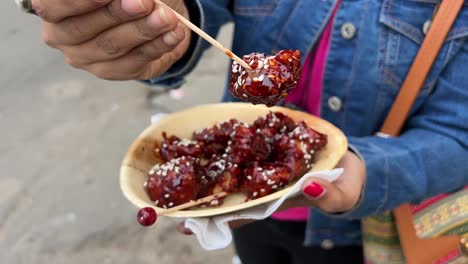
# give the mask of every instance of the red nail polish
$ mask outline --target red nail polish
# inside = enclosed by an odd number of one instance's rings
[[[305,187],[303,191],[305,194],[306,195],[313,199],[317,199],[324,195],[326,191],[321,185],[315,182],[313,182],[306,187]]]
[[[184,228],[183,233],[186,235],[192,235],[193,233],[190,229]]]

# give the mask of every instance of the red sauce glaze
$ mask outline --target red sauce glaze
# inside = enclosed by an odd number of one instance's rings
[[[157,165],[151,169],[145,187],[151,199],[156,202],[157,206],[169,208],[199,198],[222,192],[232,193],[237,192],[244,192],[250,200],[268,195],[284,187],[294,179],[300,177],[314,166],[315,154],[327,145],[327,136],[316,131],[309,127],[303,122],[297,123],[286,115],[278,112],[271,112],[267,115],[259,118],[251,125],[246,124],[233,119],[216,124],[212,127],[196,131],[193,135],[193,140],[180,139],[174,136],[168,137],[164,133],[164,139],[160,146],[155,151],[169,161],[161,165]],[[216,206],[222,204],[224,199],[220,198],[202,206]]]
[[[272,106],[288,95],[291,89],[296,88],[301,72],[301,55],[299,50],[283,50],[274,56],[268,56],[262,53],[252,53],[243,57],[243,60],[251,66],[252,70],[246,69],[234,61],[231,68],[230,91],[233,96],[255,104],[264,104],[268,106]]]
[[[241,181],[242,170],[239,165],[226,161],[226,159],[219,155],[214,155],[210,160],[204,159],[200,159],[200,163],[199,170],[197,171],[200,187],[199,197],[204,197],[224,191],[229,193],[237,191],[240,179]],[[208,206],[216,206],[222,204],[223,200],[222,198],[205,205]]]
[[[231,138],[226,149],[227,159],[233,163],[242,164],[254,161],[265,161],[269,157],[271,150],[271,146],[267,142],[266,138],[262,135],[256,132],[255,128],[252,126],[243,124],[235,126],[233,133],[231,133]]]
[[[273,193],[288,184],[292,180],[292,176],[289,169],[280,165],[269,163],[260,164],[259,162],[254,162],[245,169],[244,173],[245,177],[243,178],[242,183],[240,188],[250,199],[254,199],[262,197]]]
[[[201,155],[203,151],[203,143],[195,141],[185,139],[181,139],[175,136],[168,137],[164,131],[163,136],[164,140],[163,140],[161,149],[157,149],[160,150],[160,154],[164,161],[169,161],[176,158],[186,156],[193,157],[197,157]]]
[[[184,156],[162,164],[155,165],[149,172],[147,181],[145,183],[145,188],[151,200],[155,201],[156,206],[166,208],[168,208],[188,202],[197,198],[199,188],[196,171],[196,160],[193,158]]]
[[[193,137],[196,141],[201,143],[204,147],[203,152],[206,156],[210,157],[214,154],[223,154],[232,133],[235,125],[241,123],[235,119],[231,119],[231,120],[219,123],[212,127],[204,129],[194,132]]]

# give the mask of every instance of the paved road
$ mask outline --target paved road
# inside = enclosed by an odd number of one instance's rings
[[[21,15],[11,0],[0,1],[0,134],[0,264],[27,264],[46,263],[73,264],[90,263],[137,264],[200,263],[213,264],[230,263],[232,248],[221,251],[207,252],[200,248],[194,238],[182,236],[175,232],[174,223],[167,220],[161,220],[156,227],[149,229],[139,227],[135,220],[136,209],[122,197],[118,184],[118,172],[121,159],[132,140],[147,126],[152,113],[173,111],[201,103],[216,102],[220,99],[227,62],[223,55],[214,50],[209,51],[184,88],[187,97],[178,101],[165,94],[149,102],[146,98],[148,88],[136,82],[111,82],[100,80],[86,73],[68,67],[59,53],[46,47],[40,40],[40,21],[33,16]],[[219,39],[228,44],[230,28],[226,28]]]

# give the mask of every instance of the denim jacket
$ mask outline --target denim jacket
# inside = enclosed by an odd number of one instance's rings
[[[305,245],[319,245],[325,241],[340,245],[361,244],[360,225],[357,219],[392,209],[404,203],[417,203],[436,194],[455,191],[468,183],[468,2],[464,6],[455,24],[451,30],[416,101],[400,138],[383,138],[374,136],[382,124],[398,92],[425,35],[439,0],[343,0],[332,23],[331,41],[324,75],[321,108],[321,117],[331,122],[345,133],[353,150],[364,160],[367,168],[367,179],[359,203],[351,210],[338,215],[328,215],[312,209],[306,232]],[[191,19],[214,37],[223,23],[234,20],[235,26],[233,52],[242,55],[256,51],[273,54],[282,49],[300,49],[304,57],[314,47],[338,0],[187,0]],[[176,87],[183,83],[184,76],[190,72],[208,44],[194,36],[190,53],[164,75],[146,82]],[[237,101],[226,91],[223,101]]]

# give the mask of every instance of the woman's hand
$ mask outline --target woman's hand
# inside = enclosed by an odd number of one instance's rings
[[[116,80],[135,80],[148,79],[162,74],[184,55],[190,42],[190,30],[179,23],[178,19],[170,9],[154,3],[153,0],[80,0],[76,1],[54,0],[32,0],[34,10],[43,20],[43,37],[46,44],[62,51],[68,63],[77,68],[85,70],[103,79]],[[166,4],[181,14],[188,18],[188,12],[182,0],[163,0]]]
[[[294,198],[286,200],[282,205],[279,210],[280,211],[296,207],[316,207],[327,213],[338,213],[347,211],[353,208],[360,199],[363,186],[366,180],[366,171],[365,164],[352,152],[348,151],[336,167],[345,169],[343,173],[335,182],[331,183],[325,180],[318,178],[311,178],[304,182],[302,189],[302,194]],[[252,222],[255,220],[238,220],[230,223],[231,228],[235,228]],[[179,231],[184,234],[191,234],[190,230],[187,230],[181,222],[178,227]]]
[[[325,180],[318,178],[311,178],[304,182],[302,189],[303,195],[285,201],[285,202],[281,208],[281,210],[294,207],[316,207],[327,213],[336,213],[348,211],[356,205],[360,198],[362,189],[366,179],[366,170],[364,162],[359,159],[353,152],[348,151],[336,167],[344,169],[343,173],[335,182],[331,183]]]

